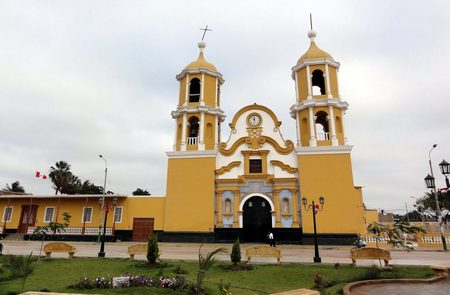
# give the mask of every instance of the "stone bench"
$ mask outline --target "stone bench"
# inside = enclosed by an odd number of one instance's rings
[[[448,276],[450,267],[450,264],[445,264],[447,265],[432,265],[431,267],[434,272],[435,275],[438,276]]]
[[[357,259],[361,259],[384,260],[385,266],[386,267],[388,267],[389,260],[391,260],[390,252],[386,250],[376,248],[366,247],[367,248],[352,249],[351,252],[352,265],[356,267],[356,261]]]
[[[148,245],[146,244],[137,244],[128,247],[128,253],[130,256],[130,260],[133,260],[135,254],[147,254],[148,249]]]
[[[281,255],[281,251],[278,249],[274,247],[266,246],[254,246],[256,247],[251,247],[246,249],[246,255],[249,263],[251,261],[251,257],[272,257],[277,259],[277,263],[280,263]]]
[[[50,258],[52,252],[57,252],[68,253],[70,258],[73,258],[76,251],[76,248],[69,244],[60,242],[52,242],[44,245],[44,252],[46,253],[46,257]]]

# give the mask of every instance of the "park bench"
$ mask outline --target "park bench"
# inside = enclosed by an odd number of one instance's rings
[[[435,275],[438,276],[448,276],[450,267],[450,264],[445,264],[447,265],[432,265],[431,267],[434,272]]]
[[[352,249],[351,252],[352,265],[355,266],[356,264],[356,260],[359,259],[363,259],[384,260],[385,266],[386,267],[388,267],[388,261],[391,260],[390,252],[386,250],[376,248],[366,247],[367,248]]]
[[[137,244],[128,247],[128,253],[130,256],[130,260],[133,260],[135,254],[147,254],[148,246],[147,244]]]
[[[52,252],[57,252],[68,253],[70,258],[73,258],[76,251],[76,248],[69,244],[61,242],[52,242],[44,245],[44,252],[46,253],[46,257],[50,258]]]
[[[302,288],[304,289],[299,289],[287,291],[276,293],[272,293],[272,295],[320,295],[320,292],[315,290],[306,289]]]
[[[281,254],[280,250],[274,247],[266,246],[255,246],[246,249],[246,255],[249,263],[251,261],[251,257],[271,257],[276,258],[278,263],[280,263]]]

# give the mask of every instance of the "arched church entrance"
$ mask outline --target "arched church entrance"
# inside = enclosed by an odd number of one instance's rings
[[[265,242],[266,240],[268,230],[272,228],[271,213],[271,207],[267,200],[259,196],[255,196],[250,198],[244,203],[243,210],[243,240],[246,242]]]

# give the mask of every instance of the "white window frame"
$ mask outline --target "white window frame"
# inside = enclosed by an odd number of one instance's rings
[[[117,224],[118,223],[122,223],[123,217],[122,219],[123,215],[123,208],[125,207],[121,206],[117,206],[115,207],[114,208],[114,217],[113,221]],[[116,219],[116,209],[118,208],[122,209],[120,211],[120,216],[119,221],[115,221]]]
[[[92,223],[93,211],[93,207],[89,206],[87,207],[83,207],[82,210],[81,223],[83,224],[84,222],[87,223]],[[86,208],[90,208],[91,209],[91,213],[89,217],[89,220],[84,221],[84,216],[86,211]]]
[[[53,206],[46,206],[44,211],[44,215],[43,220],[46,224],[47,223],[53,222],[55,215],[55,209],[57,209]],[[47,215],[47,210],[51,208],[52,209],[53,209],[52,215],[50,220],[48,220],[46,219]]]
[[[14,207],[12,206],[5,206],[4,209],[2,218],[2,222],[11,222],[13,214]],[[8,209],[11,208],[11,213],[8,220],[5,221],[6,214],[6,210]]]

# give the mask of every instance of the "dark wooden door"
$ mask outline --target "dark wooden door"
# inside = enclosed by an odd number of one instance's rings
[[[149,236],[153,235],[154,227],[154,218],[134,218],[133,221],[133,227],[132,240],[135,241],[147,241],[149,237]]]
[[[36,217],[38,206],[36,205],[31,205],[33,206],[27,205],[22,205],[21,217],[20,220],[19,229],[19,233],[27,233],[28,226],[29,227],[33,226],[35,225]]]
[[[271,215],[271,209],[270,205],[266,200],[261,197],[252,197],[244,203],[243,212],[243,238],[245,242],[266,242],[268,231],[272,228]]]

